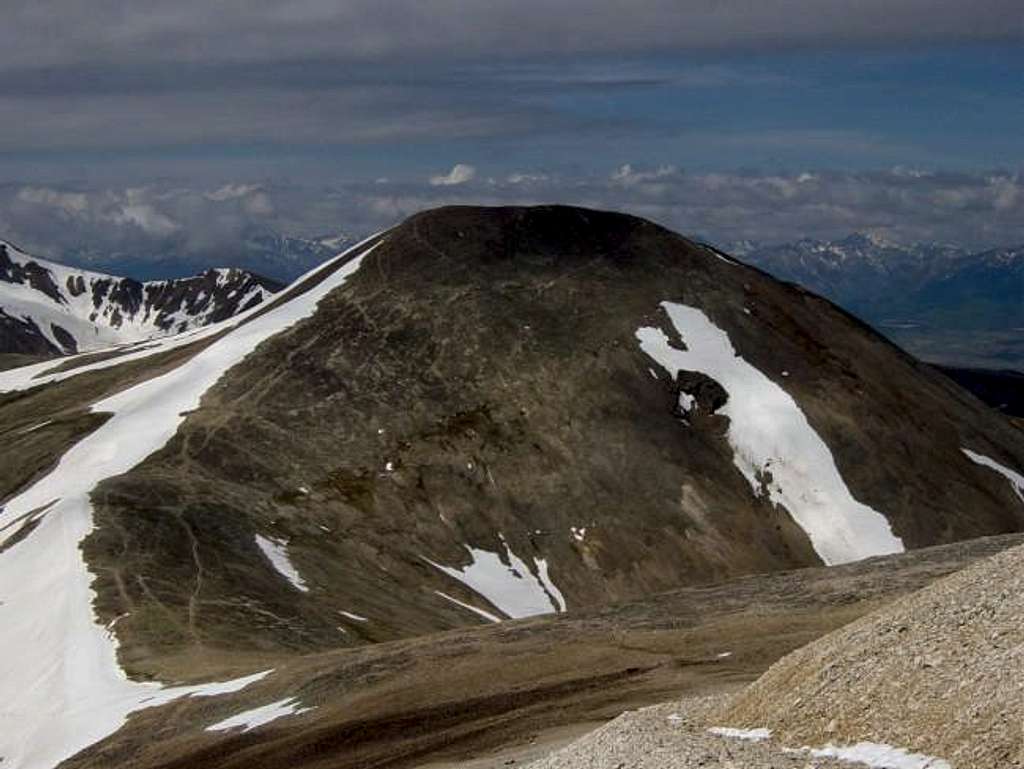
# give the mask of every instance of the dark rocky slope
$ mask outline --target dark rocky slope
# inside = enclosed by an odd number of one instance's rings
[[[160,672],[160,659],[201,659],[206,667],[243,652],[304,651],[412,635],[481,622],[481,617],[438,593],[498,616],[504,610],[428,561],[458,571],[485,557],[515,562],[523,582],[546,590],[527,612],[591,607],[682,585],[820,563],[812,543],[786,510],[754,491],[735,463],[725,415],[712,413],[722,389],[700,374],[673,379],[640,349],[635,332],[645,326],[665,328],[679,349],[685,344],[658,306],[664,299],[698,308],[726,333],[739,354],[792,397],[830,450],[854,499],[884,513],[894,533],[912,548],[1021,529],[1024,505],[1003,476],[966,458],[964,446],[1011,467],[1024,468],[1024,437],[1018,428],[830,303],[635,217],[561,207],[526,209],[449,208],[417,215],[390,233],[348,282],[325,299],[314,316],[270,340],[224,377],[163,450],[93,493],[99,528],[84,544],[104,620],[117,617],[122,659],[134,671]],[[254,533],[281,541],[309,590],[299,591],[274,569],[253,540]],[[680,418],[681,386],[701,407]]]

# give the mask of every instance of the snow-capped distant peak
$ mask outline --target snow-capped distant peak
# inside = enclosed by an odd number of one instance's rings
[[[31,256],[12,244],[0,240],[0,353],[51,355],[89,351],[190,330],[225,319],[260,303],[281,286],[245,271],[233,268],[216,268],[190,278],[145,282],[72,267]]]

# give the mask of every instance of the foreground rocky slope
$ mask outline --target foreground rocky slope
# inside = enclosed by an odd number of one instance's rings
[[[733,695],[670,702],[625,715],[531,767],[535,769],[609,769],[626,766],[644,769],[702,766],[714,769],[739,766],[806,767],[811,756],[815,767],[864,766],[894,769],[1007,769],[1024,766],[1024,697],[1024,630],[1024,547],[1017,546],[978,562],[843,627],[785,656],[750,686]]]
[[[260,304],[282,285],[240,269],[212,269],[193,277],[143,282],[69,267],[30,256],[13,245],[0,241],[0,353],[47,356],[82,352],[179,332],[218,322]]]
[[[192,691],[123,680],[121,665],[136,679],[202,682],[209,697],[235,687],[269,691],[250,676],[210,686],[228,676],[263,673],[287,660],[354,646],[547,613],[579,611],[676,587],[801,566],[845,561],[1022,528],[1024,503],[1012,481],[1024,458],[1020,431],[930,368],[921,365],[827,302],[638,218],[546,206],[538,209],[445,209],[423,214],[321,266],[269,301],[220,324],[140,345],[0,373],[3,460],[0,464],[0,643],[0,699],[9,704],[0,752],[16,764],[42,766],[94,743],[160,698],[191,711]]]
[[[977,769],[1002,769],[1024,766],[1024,550],[1019,546],[938,582],[912,596],[806,646],[773,666],[759,681],[714,715],[722,723],[767,726],[784,744],[854,743],[868,741],[898,745],[948,760],[953,766]]]

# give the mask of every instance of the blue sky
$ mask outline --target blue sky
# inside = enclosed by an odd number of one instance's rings
[[[319,73],[331,64],[309,64],[309,84],[303,84],[301,65],[287,81],[293,96],[298,91],[317,128],[289,141],[287,126],[263,136],[240,125],[235,133],[194,131],[209,92],[181,90],[171,93],[159,136],[130,135],[112,119],[88,121],[111,132],[77,138],[58,128],[52,140],[5,147],[4,161],[19,177],[55,180],[98,178],[142,182],[151,176],[315,177],[321,182],[390,177],[408,179],[457,162],[471,163],[493,175],[523,170],[587,173],[622,164],[675,164],[694,171],[731,170],[867,169],[906,165],[957,170],[1018,167],[1024,157],[1024,46],[1008,43],[901,46],[899,50],[872,47],[708,55],[693,54],[546,56],[524,61],[359,65],[325,79]],[[340,125],[333,136],[329,123],[344,112],[355,91],[362,91],[363,109],[379,123],[370,129]],[[173,107],[182,104],[181,120],[192,125],[175,138]],[[214,83],[225,73],[199,67],[197,74],[214,80],[212,93],[223,103]],[[132,99],[125,96],[119,117],[133,119]],[[273,112],[275,91],[269,91],[262,111]],[[46,120],[35,136],[45,140]],[[257,88],[256,75],[244,85]]]
[[[0,34],[0,232],[50,254],[115,251],[131,256],[180,249],[214,259],[240,237],[266,229],[304,236],[331,230],[365,231],[437,203],[566,202],[634,211],[682,230],[727,240],[841,236],[857,229],[881,230],[895,239],[945,239],[981,247],[1024,240],[1024,13],[1018,0],[638,0],[389,0],[219,0],[136,0],[13,0]],[[430,183],[460,166],[448,184]],[[245,188],[247,194],[225,197],[219,190]]]

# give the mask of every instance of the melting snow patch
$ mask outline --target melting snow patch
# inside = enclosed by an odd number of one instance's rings
[[[688,349],[673,348],[667,335],[660,328],[644,327],[635,332],[642,350],[674,376],[682,369],[703,372],[718,382],[728,392],[728,401],[718,412],[729,417],[728,439],[734,451],[734,463],[758,495],[766,487],[772,503],[783,506],[807,535],[816,551],[827,566],[905,550],[901,540],[894,535],[885,516],[854,499],[839,473],[829,448],[813,429],[794,399],[783,389],[736,353],[727,334],[698,309],[669,302],[661,303]]]
[[[314,707],[300,708],[297,698],[291,697],[257,708],[243,712],[207,727],[206,731],[222,731],[241,727],[246,732],[285,716],[300,714],[315,709]]]
[[[342,610],[339,610],[339,613],[343,616],[354,621],[361,622],[368,622],[368,619],[357,614]]]
[[[43,422],[25,429],[21,430],[19,434],[23,434],[22,435],[30,433],[52,424],[52,419],[47,421]]]
[[[804,752],[819,758],[835,758],[840,760],[864,764],[875,769],[952,769],[951,764],[944,760],[918,753],[910,753],[903,749],[883,744],[867,742],[861,742],[851,746],[836,746],[829,744],[820,749],[805,748],[798,752]]]
[[[573,537],[576,541],[583,542],[585,539],[587,528],[583,527],[578,528],[576,527],[570,527],[570,531]]]
[[[550,578],[546,559],[534,558],[538,573],[538,577],[547,594],[551,599],[557,611],[561,613],[566,611],[566,603],[564,597],[560,591]]]
[[[695,397],[685,392],[680,392],[679,395],[678,402],[679,408],[681,412],[688,415],[694,408],[696,403]]]
[[[969,457],[975,463],[986,467],[1002,475],[1007,478],[1018,496],[1024,501],[1024,477],[1019,473],[1004,466],[988,457],[962,447],[963,453]]]
[[[462,568],[445,566],[424,557],[427,562],[465,585],[482,596],[509,617],[518,618],[565,611],[566,603],[562,594],[550,579],[546,560],[534,558],[535,573],[530,570],[526,563],[512,552],[503,537],[499,535],[508,564],[503,563],[499,554],[465,545],[473,560],[471,564]]]
[[[435,590],[436,594],[457,605],[471,611],[489,621],[494,623],[498,623],[502,622],[501,618],[484,610],[478,608],[470,604],[461,601],[441,591]]]
[[[717,736],[750,741],[761,741],[770,739],[771,735],[771,730],[766,728],[748,729],[741,729],[726,727],[713,727],[708,729],[708,732]]]
[[[707,245],[703,245],[704,250],[712,254],[721,261],[733,266],[739,266],[739,263],[727,255],[712,247]]]
[[[244,677],[224,682],[218,682],[188,687],[179,687],[176,691],[180,694],[197,697],[209,697],[235,693],[256,682],[260,681],[273,672],[273,668]]]
[[[292,586],[303,592],[309,592],[308,588],[301,576],[288,557],[286,543],[280,541],[267,538],[257,534],[255,540],[257,545],[278,572],[286,578]]]

